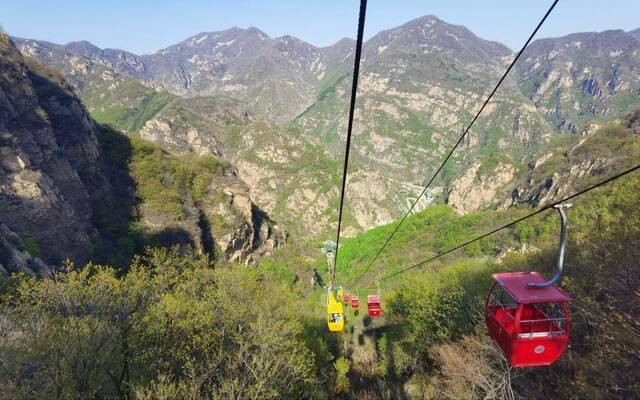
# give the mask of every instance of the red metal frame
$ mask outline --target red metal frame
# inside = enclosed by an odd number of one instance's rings
[[[354,309],[358,309],[359,307],[359,297],[354,295],[354,296],[351,297],[351,307]]]
[[[554,285],[539,287],[532,287],[535,285],[544,284],[546,281],[543,275],[537,272],[512,272],[510,273],[501,273],[491,275],[494,279],[509,295],[519,303],[529,303],[561,302],[572,301],[571,297],[566,294]]]
[[[381,315],[380,296],[378,295],[368,295],[367,298],[368,315],[371,317],[377,317]]]
[[[344,293],[343,296],[343,302],[348,304],[350,300],[350,295],[348,293]]]
[[[545,366],[552,364],[560,358],[567,345],[570,333],[570,321],[567,303],[572,299],[555,286],[546,289],[551,289],[543,293],[538,288],[529,288],[523,289],[522,285],[525,280],[534,282],[545,279],[538,273],[516,273],[512,274],[494,274],[495,281],[485,301],[485,320],[490,336],[503,353],[509,364],[515,367]],[[496,298],[497,288],[503,290],[513,303],[504,305]],[[546,307],[558,315],[549,315],[545,312]]]

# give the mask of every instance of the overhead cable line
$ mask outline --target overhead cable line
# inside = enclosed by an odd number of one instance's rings
[[[361,56],[362,50],[367,0],[361,0],[359,14],[357,38],[356,42],[354,66],[353,75],[350,106],[349,110],[348,125],[346,144],[340,200],[338,223],[335,253],[335,259],[334,268],[332,274],[332,284],[335,279],[335,274],[337,266],[340,236],[342,222],[346,183],[348,170],[349,157],[352,133],[358,82]]]
[[[424,265],[453,252],[485,238],[519,223],[558,205],[566,202],[590,191],[607,184],[640,169],[640,164],[635,166],[606,179],[600,182],[560,200],[544,206],[539,209],[513,221],[498,228],[492,230],[473,239],[458,245],[441,253],[403,269],[379,278],[378,282],[386,280]]]
[[[475,116],[459,138],[455,144],[424,188],[400,221],[396,226],[372,260],[367,266],[363,272],[352,281],[351,286],[356,285],[359,281],[368,271],[378,258],[396,233],[413,210],[419,201],[424,195],[435,179],[440,173],[455,151],[462,142],[485,108],[502,84],[505,79],[545,21],[555,7],[559,0],[555,0],[545,14],[515,57],[494,88],[475,115]]]

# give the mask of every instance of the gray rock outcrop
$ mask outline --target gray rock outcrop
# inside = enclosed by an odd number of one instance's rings
[[[23,250],[13,245],[15,237],[26,238],[38,249],[38,257],[49,265],[57,265],[67,258],[81,263],[87,261],[99,237],[92,220],[96,208],[109,205],[110,185],[105,176],[94,126],[88,114],[69,86],[56,74],[34,64],[28,64],[6,35],[0,34],[0,219],[3,229],[3,252],[10,251],[12,256],[3,255],[3,267],[8,273],[36,266],[35,270],[45,270],[39,262],[20,259]]]

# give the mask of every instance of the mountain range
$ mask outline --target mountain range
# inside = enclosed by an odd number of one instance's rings
[[[250,263],[255,257],[269,253],[285,241],[284,231],[270,220],[251,200],[246,184],[238,179],[234,167],[213,157],[171,156],[159,147],[135,137],[130,138],[95,122],[75,94],[75,89],[59,73],[23,56],[5,34],[0,34],[0,274],[19,272],[46,276],[69,260],[81,264],[91,261],[122,265],[146,245],[189,245],[215,259]]]
[[[156,144],[174,158],[193,153],[223,160],[248,190],[254,204],[296,236],[319,238],[335,229],[340,165],[343,154],[354,44],[349,38],[322,49],[290,36],[272,38],[256,28],[233,28],[223,31],[201,33],[152,54],[138,55],[115,49],[101,49],[83,40],[62,45],[36,40],[12,38],[23,55],[61,73],[73,93],[78,95],[94,120]],[[345,217],[347,235],[400,218],[464,130],[516,54],[500,43],[484,40],[465,27],[449,24],[433,16],[425,16],[375,35],[364,44]],[[433,186],[416,207],[421,210],[434,202],[445,202],[460,213],[527,202],[549,202],[565,194],[572,185],[548,186],[532,183],[532,174],[543,182],[550,176],[536,176],[546,160],[553,158],[556,143],[579,142],[606,123],[614,122],[640,106],[640,31],[611,30],[603,32],[580,33],[533,41]],[[595,168],[583,159],[577,167],[596,175],[606,173],[606,159]]]

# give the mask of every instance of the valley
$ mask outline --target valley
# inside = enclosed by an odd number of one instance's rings
[[[566,355],[552,367],[522,370],[510,368],[485,334],[482,307],[492,272],[537,270],[551,276],[557,250],[558,224],[555,213],[545,212],[389,281],[386,277],[566,197],[637,164],[640,154],[640,30],[581,32],[532,42],[433,184],[375,263],[368,265],[463,132],[515,56],[506,45],[481,38],[468,29],[429,14],[375,34],[364,42],[336,282],[361,298],[360,312],[347,308],[345,331],[333,334],[326,330],[326,290],[329,274],[323,244],[335,239],[355,42],[348,37],[321,48],[289,35],[273,37],[254,27],[199,33],[148,55],[98,47],[85,40],[61,44],[0,34],[0,337],[0,398],[186,399],[233,398],[455,399],[634,398],[640,395],[638,378],[638,265],[640,178],[635,173],[576,198],[569,214],[569,240],[563,289],[572,294],[572,340]],[[377,291],[382,295],[383,317],[366,317],[366,296]]]

